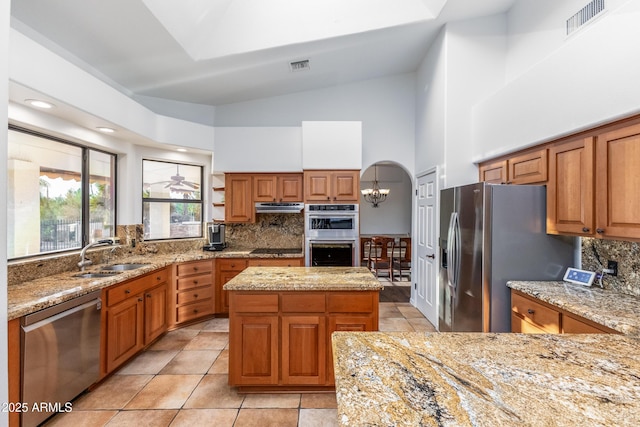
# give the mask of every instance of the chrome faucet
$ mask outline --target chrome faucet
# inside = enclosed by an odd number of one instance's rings
[[[79,263],[77,264],[81,271],[84,271],[85,266],[92,264],[92,261],[86,257],[86,251],[92,247],[96,247],[110,245],[112,245],[116,242],[112,239],[102,239],[95,242],[89,244],[82,248],[80,256],[81,259]]]

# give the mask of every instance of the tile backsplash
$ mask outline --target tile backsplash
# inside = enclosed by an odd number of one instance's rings
[[[603,280],[603,286],[607,289],[629,295],[640,296],[640,244],[635,242],[631,242],[590,238],[582,238],[582,268],[591,271],[601,271],[603,267],[606,268],[609,260],[618,262],[618,276],[604,275]]]
[[[228,247],[233,248],[303,248],[304,244],[304,218],[303,214],[257,214],[256,223],[240,224],[227,224],[225,236]]]

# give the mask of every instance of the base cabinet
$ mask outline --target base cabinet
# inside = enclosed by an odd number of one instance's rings
[[[331,333],[335,331],[378,331],[378,291],[355,292],[351,291],[311,292],[307,291],[268,291],[262,292],[230,291],[230,304],[229,385],[258,391],[261,387],[265,390],[299,390],[328,389],[334,385]]]
[[[194,321],[208,315],[212,315],[215,311],[215,293],[213,260],[209,259],[182,263],[174,265],[175,284],[172,303],[175,308],[173,313],[174,323],[178,325]]]
[[[135,279],[104,289],[102,298],[106,303],[106,308],[102,310],[103,339],[101,375],[106,375],[114,370],[162,334],[169,329],[169,321],[167,301],[168,297],[168,269],[161,269]]]
[[[511,294],[512,306],[511,320],[512,328],[512,332],[517,333],[611,333],[618,334],[619,332],[553,306],[517,291],[512,290]]]

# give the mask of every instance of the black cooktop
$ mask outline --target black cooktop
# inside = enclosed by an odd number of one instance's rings
[[[275,255],[282,254],[300,254],[304,251],[300,248],[258,248],[251,251],[252,254],[277,254]]]

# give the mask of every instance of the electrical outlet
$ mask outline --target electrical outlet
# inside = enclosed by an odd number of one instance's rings
[[[609,260],[608,262],[607,269],[612,271],[610,274],[614,276],[617,276],[618,272],[618,262]]]

